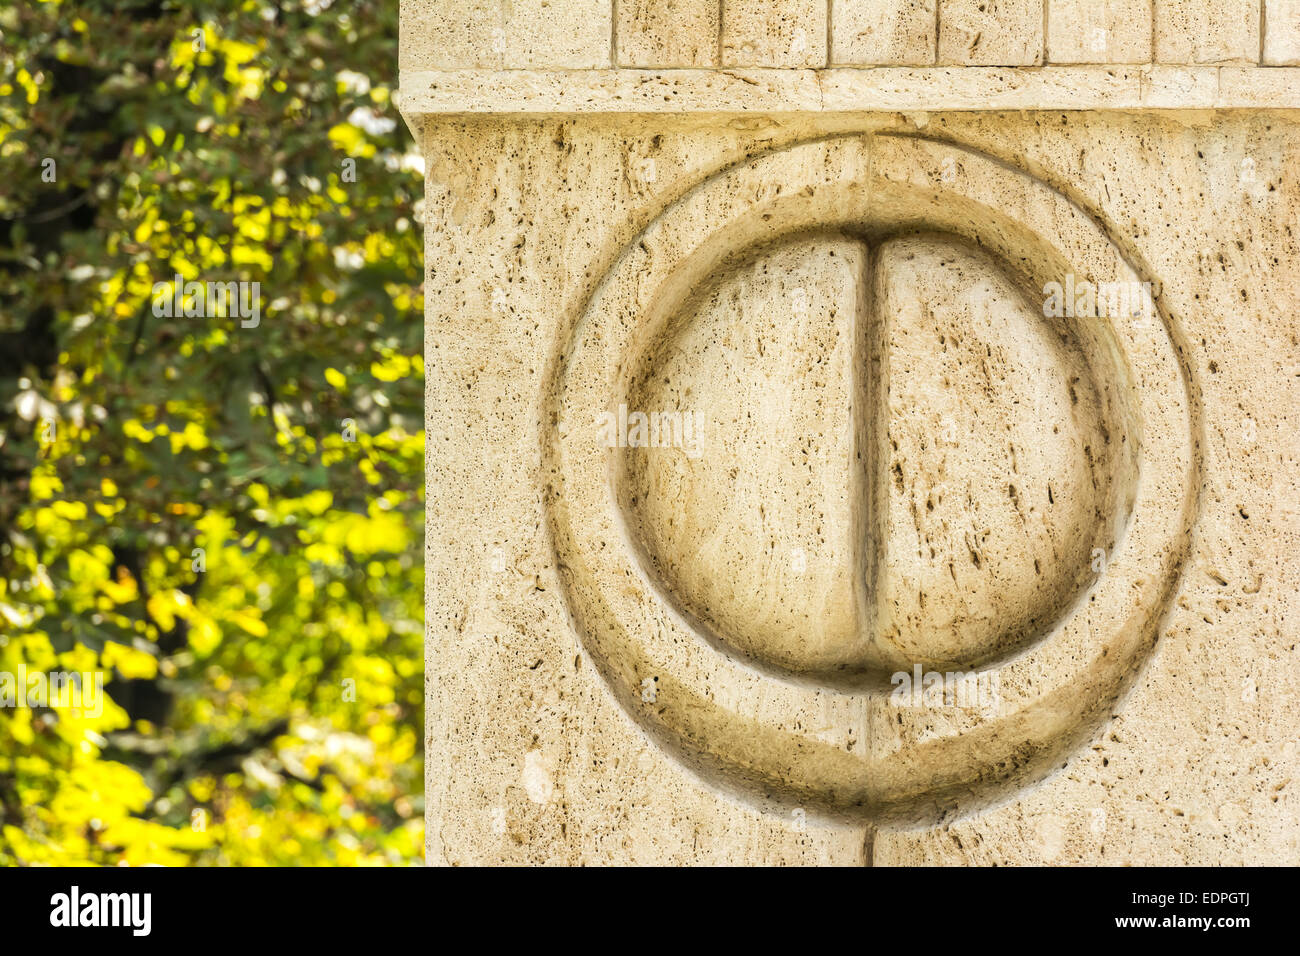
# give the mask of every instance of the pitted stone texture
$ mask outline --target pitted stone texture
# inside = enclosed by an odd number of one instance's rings
[[[1300,821],[1295,783],[1300,762],[1294,731],[1300,694],[1300,657],[1286,620],[1296,613],[1300,527],[1294,500],[1300,489],[1300,443],[1291,424],[1300,397],[1294,316],[1300,301],[1300,281],[1274,269],[1300,260],[1296,239],[1300,188],[1286,182],[1297,168],[1300,130],[1293,118],[1236,115],[1230,118],[1148,121],[1093,117],[1030,149],[1028,161],[1070,171],[1110,221],[1134,223],[1133,249],[1163,280],[1161,299],[1173,320],[1184,326],[1207,423],[1207,487],[1182,583],[1153,658],[1105,731],[1041,787],[1000,808],[930,831],[880,833],[874,845],[876,865],[945,864],[1251,865],[1300,862]],[[994,149],[1007,129],[998,118],[970,118],[961,131],[965,140]],[[1159,226],[1144,212],[1155,206],[1174,214]],[[1154,134],[1162,145],[1156,150],[1139,144]]]
[[[1005,66],[1023,66],[1042,64],[1044,54],[1044,0],[939,0],[938,62],[942,65]]]
[[[1029,70],[1004,67],[894,67],[809,69],[529,71],[434,71],[403,74],[401,109],[414,129],[423,115],[458,115],[466,112],[562,116],[635,113],[727,115],[732,120],[762,117],[781,120],[786,114],[821,114],[901,111],[909,113],[1024,109],[1055,110],[1132,110],[1300,109],[1300,67],[1171,66],[1048,66]]]
[[[831,7],[831,64],[848,66],[879,65],[923,66],[935,63],[937,35],[937,0],[836,0]]]
[[[880,249],[874,286],[885,371],[879,386],[887,446],[872,481],[889,489],[878,535],[883,549],[875,587],[876,627],[882,638],[930,668],[961,670],[968,662],[996,657],[1043,633],[1096,577],[1089,567],[1093,549],[1104,545],[1107,476],[1114,467],[1100,402],[1085,362],[1071,347],[1067,330],[1055,329],[1042,318],[1042,298],[1015,286],[996,262],[949,238],[925,236],[893,240]]]
[[[1155,57],[1157,62],[1171,64],[1257,63],[1260,59],[1261,41],[1260,0],[1155,0]]]
[[[562,4],[549,0],[505,0],[507,19],[505,35],[505,61],[507,68],[525,68],[546,67],[573,69],[611,66],[612,32],[612,0],[566,0]]]
[[[1265,0],[1264,11],[1264,38],[1262,63],[1272,66],[1300,66],[1300,0]]]
[[[502,69],[505,65],[505,12],[501,0],[433,0],[399,0],[401,31],[399,46],[399,66],[402,71],[467,68]]]
[[[719,38],[720,0],[621,0],[617,7],[618,21],[616,25],[618,66],[626,67],[700,67],[717,65]]]
[[[817,67],[827,65],[828,5],[824,0],[786,0],[778,5],[766,0],[722,0],[721,60],[724,67]]]
[[[616,138],[600,125],[489,120],[432,123],[423,144],[430,163],[426,182],[428,411],[428,732],[427,775],[429,860],[439,863],[749,863],[861,865],[865,834],[790,808],[775,813],[731,800],[688,772],[629,722],[570,626],[543,505],[544,475],[536,449],[556,424],[539,419],[538,399],[552,370],[553,352],[563,318],[578,309],[614,256],[669,196],[743,152],[772,141],[770,128],[733,129],[724,144],[712,128],[666,133],[661,124],[623,123]],[[637,173],[651,157],[657,166],[653,182]]]
[[[404,73],[412,71],[467,68],[496,70],[533,68],[586,69],[612,66],[612,0],[400,0],[399,66]]]
[[[1152,0],[1052,0],[1048,5],[1047,61],[1056,64],[1130,64],[1149,63],[1152,59]]]
[[[632,413],[690,415],[687,441],[662,440],[626,452],[630,482],[627,491],[637,537],[666,590],[733,647],[794,670],[854,663],[861,653],[854,608],[853,558],[857,550],[850,494],[854,486],[853,367],[857,357],[853,339],[865,294],[866,248],[845,237],[831,236],[792,243],[762,255],[707,287],[642,362],[627,401]]]
[[[577,0],[401,0],[400,66],[403,72],[468,69],[490,70],[637,68],[822,68],[828,66],[1031,66],[1041,64],[1236,64],[1300,65],[1300,13],[1295,0],[1052,0],[834,0],[782,0]]]
[[[557,427],[540,412],[562,325],[578,313],[614,260],[661,209],[711,173],[795,141],[851,130],[923,131],[897,114],[719,122],[714,119],[445,119],[429,122],[426,225],[428,398],[428,806],[430,859],[437,862],[860,863],[870,841],[876,863],[1300,863],[1300,817],[1293,792],[1300,767],[1295,741],[1300,665],[1288,622],[1300,614],[1300,444],[1291,418],[1300,401],[1295,343],[1300,271],[1300,126],[1285,112],[1153,115],[1029,113],[916,116],[925,133],[961,141],[1068,188],[1121,236],[1125,251],[1161,279],[1161,309],[1178,330],[1206,424],[1204,493],[1183,571],[1150,659],[1101,731],[1046,780],[992,808],[931,830],[878,832],[789,810],[758,809],[685,768],[633,726],[573,633],[547,532],[540,449]],[[953,378],[953,401],[972,388]]]
[[[1292,69],[1258,69],[1258,4],[1156,2],[1165,53],[1180,65],[1069,70],[856,70],[635,74],[611,84],[607,73],[530,72],[430,79],[441,91],[462,82],[460,109],[481,108],[498,85],[513,117],[415,116],[430,171],[426,180],[426,426],[428,433],[426,784],[429,861],[571,864],[1300,864],[1299,662],[1292,623],[1300,613],[1300,445],[1293,414],[1300,401],[1295,315],[1300,315],[1300,127]],[[636,701],[625,701],[574,630],[573,604],[551,535],[551,450],[560,431],[547,399],[570,327],[621,254],[663,210],[724,170],[807,140],[884,130],[964,144],[1069,194],[1110,230],[1127,258],[1160,281],[1161,318],[1175,333],[1199,421],[1200,504],[1165,614],[1097,730],[1031,786],[1014,786],[1000,802],[918,830],[825,818],[814,806],[767,805],[679,756],[629,718],[637,708],[672,708],[681,680],[672,668],[646,677]],[[680,526],[711,500],[718,511],[761,499],[698,485],[676,497],[650,473],[639,508],[669,528],[659,550],[692,565],[676,586],[716,610],[729,586],[738,623],[776,620],[771,641],[815,611],[772,603],[772,594],[836,594],[845,577],[818,562],[867,541],[828,519],[851,483],[832,468],[818,485],[808,459],[841,462],[850,440],[833,428],[855,395],[832,392],[833,371],[851,362],[831,309],[888,317],[866,344],[885,370],[865,382],[890,400],[874,431],[899,442],[878,465],[893,522],[869,537],[897,556],[874,581],[917,641],[961,654],[986,604],[1029,619],[1071,588],[1039,581],[1088,552],[1088,485],[1113,468],[1078,463],[1107,416],[1088,413],[1087,374],[1062,393],[1060,370],[1074,360],[1057,330],[1045,335],[1014,267],[968,238],[935,237],[922,216],[912,233],[890,238],[835,230],[718,276],[730,294],[682,316],[700,349],[667,350],[645,368],[668,374],[651,399],[690,385],[715,425],[744,412],[754,455],[720,477],[740,488],[774,475],[779,500],[731,544],[762,559],[739,579],[705,546],[728,529]],[[402,70],[608,64],[611,14],[580,0],[581,24],[561,4],[422,3],[403,3]],[[786,721],[812,732],[825,765],[978,724],[952,709],[854,714],[831,692],[817,709],[789,709],[789,685],[712,683],[759,724]],[[794,396],[823,399],[786,406],[739,377],[746,357]],[[1264,30],[1265,61],[1290,62],[1295,50],[1278,20]],[[518,11],[554,23],[553,44],[507,31]],[[689,357],[737,343],[732,381]],[[941,592],[942,554],[967,559],[953,596]],[[1101,391],[1143,389],[1103,366],[1089,370]],[[1068,94],[1096,112],[1035,112],[1035,104]],[[1075,483],[1060,497],[1034,498],[1043,471]],[[707,744],[742,754],[754,741],[740,734]],[[929,491],[960,474],[959,494],[932,502]],[[918,112],[932,103],[1010,113]],[[753,202],[782,185],[778,178],[750,184]],[[654,117],[607,114],[630,106],[667,111]],[[1014,194],[988,190],[993,209],[1014,206]],[[1112,445],[1149,444],[1111,427]],[[612,497],[616,486],[597,483],[577,493]],[[827,654],[834,641],[811,642],[796,651]],[[787,312],[780,307],[799,286],[808,294]],[[537,115],[563,100],[568,117]],[[819,611],[833,627],[837,597]],[[848,290],[861,271],[869,294]],[[989,628],[975,648],[1005,637]],[[681,98],[703,115],[683,116]]]

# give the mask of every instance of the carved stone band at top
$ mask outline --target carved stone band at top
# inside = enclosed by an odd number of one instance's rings
[[[834,136],[770,153],[713,175],[663,211],[623,254],[573,325],[559,357],[551,398],[554,427],[545,446],[548,514],[567,601],[582,642],[624,709],[654,738],[711,782],[767,804],[799,805],[831,814],[895,824],[925,824],[984,804],[1044,773],[1093,732],[1153,647],[1195,514],[1199,447],[1195,397],[1169,322],[1149,302],[1133,316],[1075,319],[1067,329],[1092,368],[1111,454],[1100,532],[1106,566],[1041,633],[1000,655],[964,650],[996,671],[999,701],[991,710],[914,708],[891,702],[885,679],[890,669],[930,661],[921,634],[913,657],[867,633],[860,655],[831,666],[780,665],[745,646],[743,633],[724,634],[655,570],[629,501],[627,456],[606,444],[590,423],[626,403],[645,352],[666,336],[699,289],[776,242],[828,228],[875,243],[919,233],[948,235],[988,251],[1022,286],[1040,288],[1069,274],[1111,284],[1145,282],[1090,214],[1041,181],[992,158],[949,143],[909,136]]]
[[[872,111],[1067,110],[1300,109],[1300,67],[1112,65],[1106,66],[986,67],[900,67],[809,69],[703,69],[481,70],[403,71],[398,99],[400,110],[411,122],[424,115],[495,114],[571,115],[595,113],[723,114],[856,113]]]

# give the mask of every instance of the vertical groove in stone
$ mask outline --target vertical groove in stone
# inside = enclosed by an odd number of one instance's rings
[[[1261,0],[1260,50],[1259,61],[1261,65],[1276,66],[1300,66],[1300,0]]]
[[[714,63],[721,67],[723,60],[722,56],[723,52],[723,31],[726,20],[726,0],[717,0],[718,22],[714,55]]]
[[[1043,66],[1051,63],[1050,52],[1050,8],[1052,0],[1043,0],[1042,9],[1042,28],[1043,44],[1041,61]],[[1104,4],[1107,0],[1100,0]],[[617,0],[613,1],[617,4]]]
[[[826,18],[826,34],[825,41],[826,64],[828,67],[834,65],[833,46],[834,14],[834,0],[826,0],[827,13]]]
[[[868,646],[874,649],[878,629],[876,603],[884,559],[883,553],[889,498],[887,480],[888,461],[886,412],[888,405],[887,363],[884,354],[887,318],[880,313],[876,291],[879,286],[878,252],[866,246],[854,320],[853,405],[855,450],[854,487],[851,502],[854,509],[854,548],[855,596],[859,628]]]
[[[618,50],[619,21],[620,13],[620,0],[611,0],[610,39],[610,60],[611,68],[618,69],[621,65]]]
[[[942,48],[944,37],[944,24],[942,7],[943,5],[943,0],[936,0],[935,23],[935,37],[934,64],[939,66],[940,60],[940,51]]]
[[[1153,64],[1159,62],[1157,54],[1157,27],[1156,6],[1157,0],[1152,0],[1151,5],[1150,41],[1150,54],[1149,61]]]
[[[884,317],[877,305],[878,255],[875,244],[864,242],[862,267],[858,282],[857,307],[853,316],[851,362],[855,456],[851,502],[854,529],[850,558],[853,563],[857,625],[867,651],[868,664],[874,664],[877,628],[877,604],[886,526],[884,518],[889,501],[886,472],[888,467],[887,430],[887,395]],[[861,725],[864,749],[869,759],[874,752],[875,700],[871,694],[864,697]],[[875,825],[868,822],[864,835],[864,867],[874,867]]]
[[[1267,0],[1259,0],[1259,53],[1257,62],[1262,65],[1265,61],[1265,56],[1267,40],[1268,19]]]

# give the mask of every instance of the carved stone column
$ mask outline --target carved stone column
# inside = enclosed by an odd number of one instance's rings
[[[426,156],[428,858],[434,863],[1105,864],[1300,863],[1300,598],[1300,321],[1300,5],[1282,0],[1014,0],[402,0],[401,107]]]

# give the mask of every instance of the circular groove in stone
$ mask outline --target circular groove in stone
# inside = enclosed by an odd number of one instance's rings
[[[991,667],[1000,679],[1000,700],[992,712],[902,707],[880,692],[829,688],[812,681],[780,680],[716,646],[666,601],[635,556],[636,544],[618,499],[620,459],[589,425],[616,403],[637,342],[650,341],[709,276],[727,272],[753,249],[811,230],[832,229],[870,238],[927,231],[951,234],[990,252],[1023,287],[1073,271],[1100,281],[1137,281],[1139,277],[1091,215],[1041,181],[971,150],[919,137],[880,135],[812,141],[741,163],[706,180],[669,207],[628,248],[595,293],[559,356],[550,412],[558,430],[543,448],[548,518],[569,609],[585,647],[618,701],[646,732],[709,782],[765,806],[778,804],[891,824],[925,824],[987,804],[1048,772],[1095,730],[1146,657],[1181,566],[1195,510],[1199,446],[1189,383],[1163,316],[1152,310],[1131,320],[1076,323],[1070,328],[1093,363],[1102,420],[1112,426],[1111,506],[1102,517],[1109,564],[1046,637]],[[639,692],[646,679],[657,682],[652,700]]]

